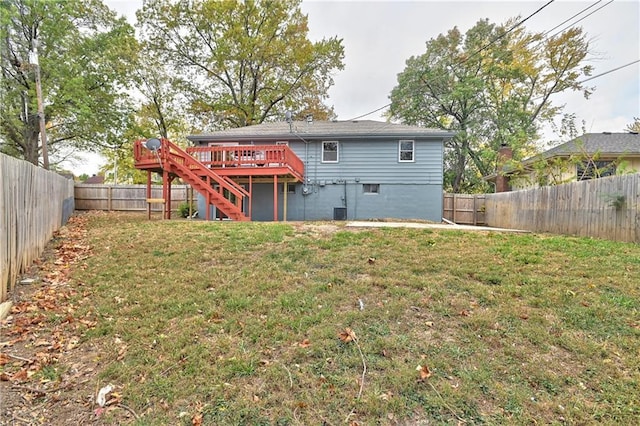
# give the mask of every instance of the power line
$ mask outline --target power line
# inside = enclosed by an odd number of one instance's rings
[[[612,3],[615,0],[611,0],[595,10],[576,21],[571,24],[570,27],[572,27],[576,25],[578,23],[582,21]],[[561,32],[567,30],[569,27],[567,27],[555,33],[548,37],[546,38],[550,38],[555,36]],[[585,11],[596,4],[598,3],[595,3],[595,4],[585,9],[577,14],[578,15],[584,11]],[[553,30],[553,29],[544,34],[543,34],[544,35],[545,35],[549,32]],[[556,28],[558,27],[554,27],[554,29]],[[570,18],[571,19],[574,17]]]
[[[493,40],[473,53],[469,56],[457,64],[453,65],[454,68],[459,65],[461,65],[465,63],[474,56],[481,52],[492,45],[496,42],[503,38],[517,28],[523,24],[528,20],[540,12],[556,0],[549,0],[546,4],[542,6],[534,12],[521,21],[520,21],[504,33],[497,37]]]
[[[524,19],[517,23],[504,33],[495,38],[487,44],[483,46],[479,49],[458,63],[453,65],[453,69],[457,66],[462,65],[474,56],[486,49],[498,41],[523,24],[528,20],[534,16],[539,13],[545,8],[556,0],[549,0],[548,2],[539,8]],[[385,108],[389,107],[391,103],[385,105],[374,110],[351,119],[346,121],[351,121],[368,116]]]
[[[640,58],[636,60],[621,66],[612,69],[599,74],[580,81],[579,84],[581,84],[594,79],[598,78],[616,71],[625,68],[634,64],[640,62]]]
[[[551,32],[555,30],[566,23],[570,21],[584,12],[600,3],[603,0],[598,0],[598,1],[587,7],[583,9],[569,18],[565,20],[559,24],[543,33],[542,36],[544,37]],[[600,9],[597,9],[597,10],[586,16],[581,19],[583,19]],[[612,2],[613,0],[610,1],[610,2],[601,7],[601,8]],[[571,24],[571,26],[575,25],[578,21],[576,22]]]
[[[374,110],[356,117],[350,119],[345,121],[353,121],[367,116],[386,108],[390,106],[392,104],[390,103],[387,104]]]

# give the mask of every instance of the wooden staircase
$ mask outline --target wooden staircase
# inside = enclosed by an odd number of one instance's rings
[[[221,175],[207,167],[191,155],[175,144],[166,139],[160,139],[160,147],[153,151],[146,148],[144,140],[139,140],[134,143],[134,151],[135,167],[139,169],[163,174],[167,173],[173,177],[177,176],[192,186],[205,198],[207,207],[213,205],[230,219],[238,221],[246,221],[250,220],[243,212],[242,207],[245,200],[249,198],[249,193],[242,187],[229,178]]]

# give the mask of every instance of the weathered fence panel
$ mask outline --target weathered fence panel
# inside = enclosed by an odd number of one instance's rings
[[[443,205],[443,217],[448,220],[457,224],[478,225],[485,225],[484,209],[485,194],[444,194]]]
[[[526,190],[493,194],[486,194],[485,211],[486,224],[495,227],[511,228],[570,235],[585,236],[628,242],[640,242],[640,173],[630,175],[616,176]]]
[[[76,210],[95,210],[118,211],[147,211],[147,206],[146,185],[110,185],[76,184],[75,189],[75,204]],[[188,185],[171,185],[171,210],[176,211],[181,203],[186,202],[189,198],[190,191]],[[152,191],[151,198],[158,199],[162,198],[162,185],[152,185]],[[163,208],[162,204],[155,203],[151,205],[152,211],[162,212]]]
[[[13,289],[18,275],[26,269],[41,253],[55,231],[64,225],[74,210],[74,185],[73,181],[57,174],[37,167],[27,162],[0,154],[0,302],[6,300],[9,291]]]

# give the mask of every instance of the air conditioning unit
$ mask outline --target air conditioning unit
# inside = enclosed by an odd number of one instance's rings
[[[347,220],[347,208],[345,207],[335,207],[334,209],[333,220]]]

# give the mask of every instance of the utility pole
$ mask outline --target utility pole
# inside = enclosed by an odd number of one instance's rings
[[[41,84],[41,79],[38,55],[37,48],[38,50],[38,42],[36,37],[32,41],[32,49],[29,55],[30,64],[35,66],[35,78],[38,113],[43,160],[43,166],[47,171],[49,168],[49,164],[47,144],[46,125]]]

